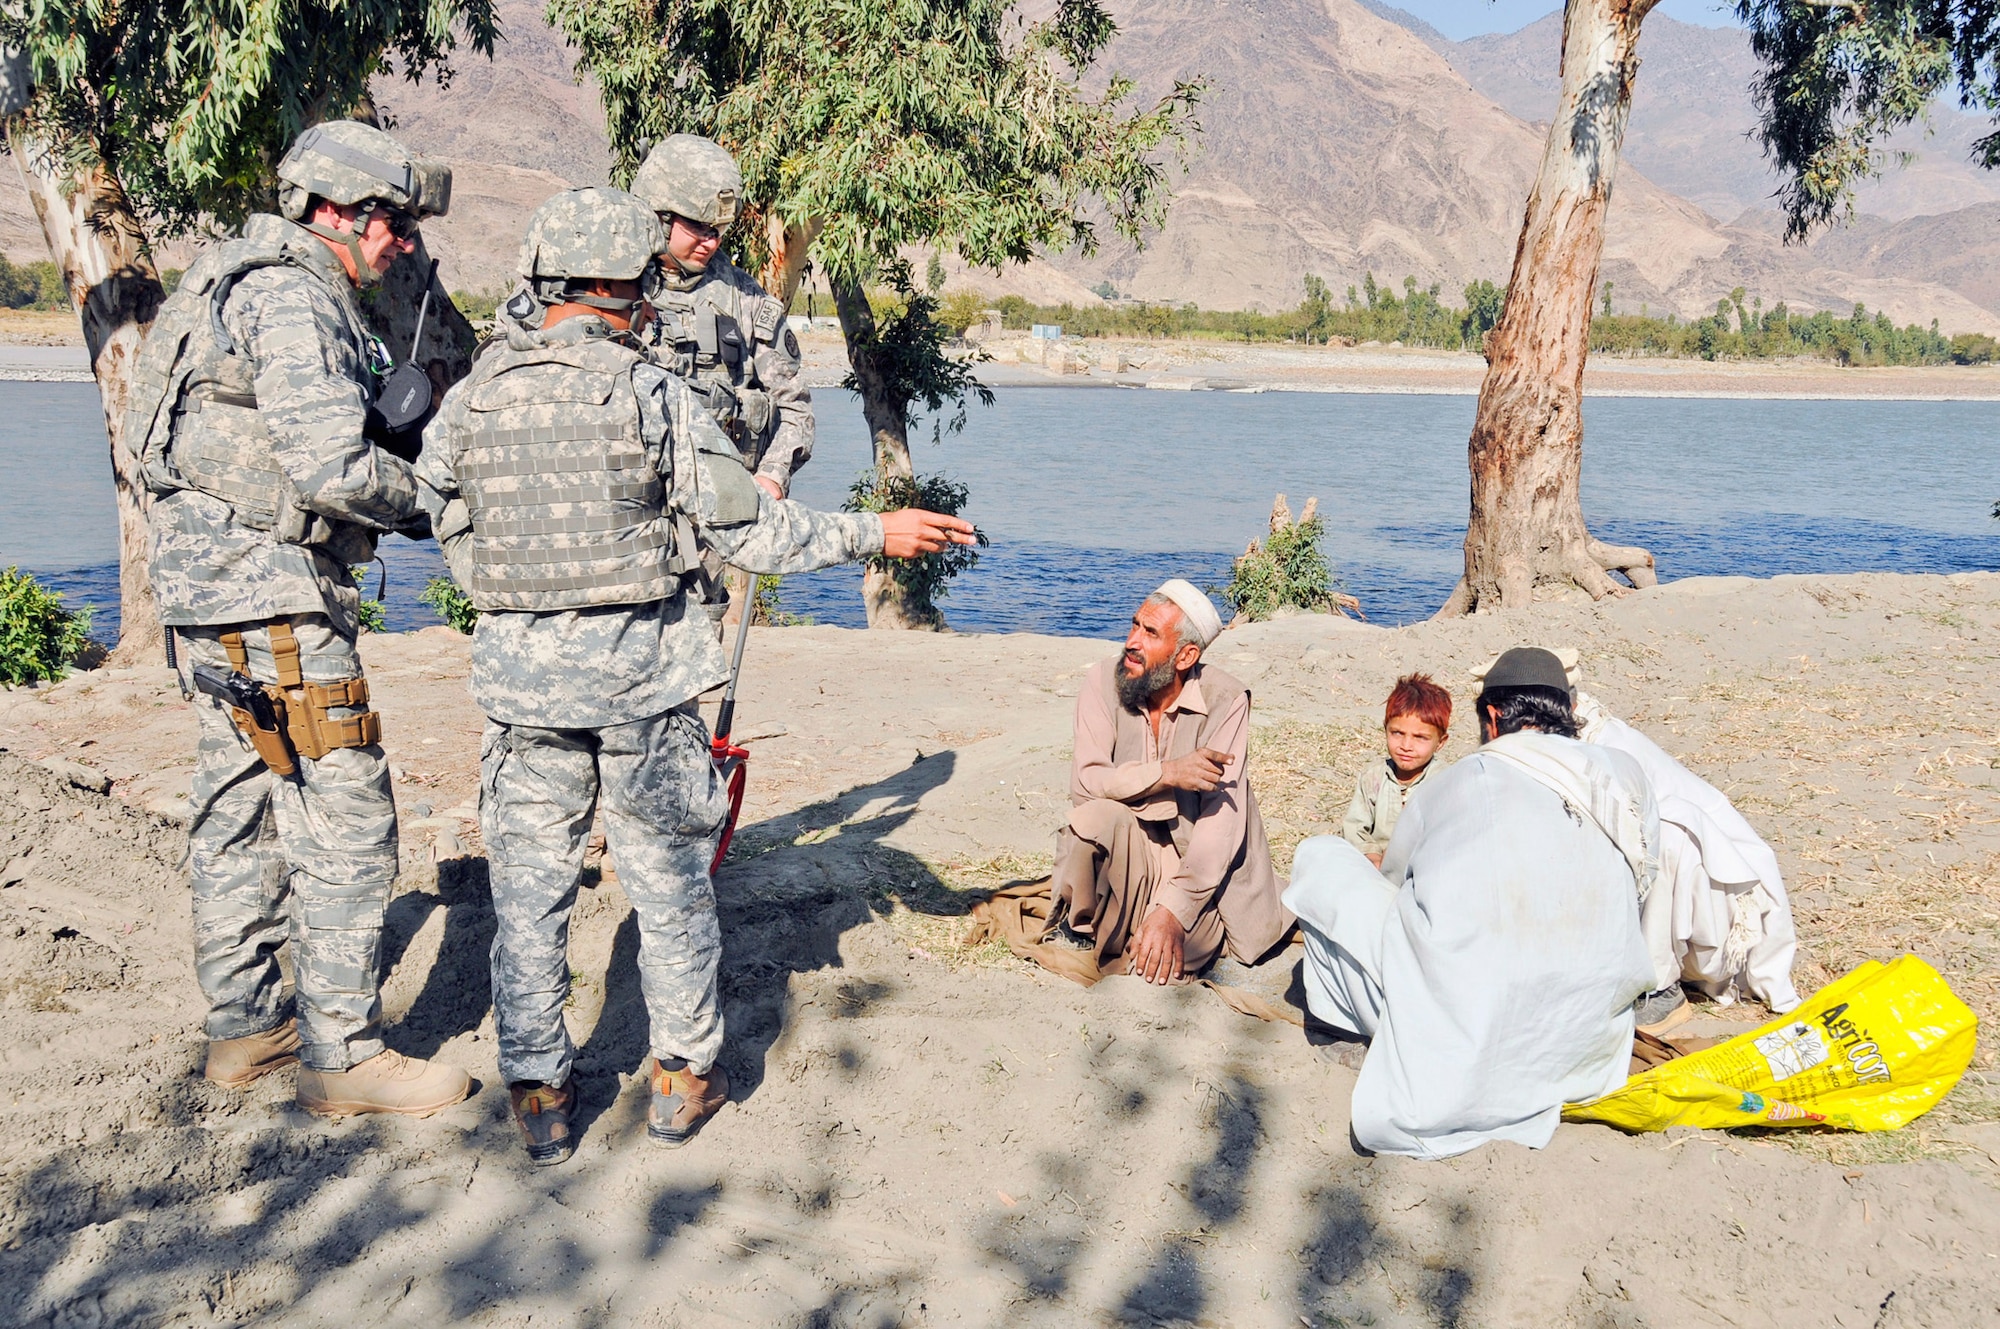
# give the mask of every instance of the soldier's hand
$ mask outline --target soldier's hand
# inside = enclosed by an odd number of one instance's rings
[[[973,525],[963,519],[919,509],[904,509],[880,515],[884,532],[884,556],[895,558],[911,558],[942,551],[950,544],[969,545],[976,543]]]
[[[1233,755],[1221,750],[1202,748],[1184,757],[1162,761],[1159,783],[1163,787],[1203,793],[1214,790],[1222,780],[1225,770],[1234,760]]]

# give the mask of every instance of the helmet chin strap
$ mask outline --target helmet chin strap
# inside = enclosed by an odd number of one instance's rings
[[[350,257],[353,269],[352,278],[358,288],[368,288],[380,282],[382,277],[365,258],[361,246],[361,240],[376,207],[375,200],[370,200],[354,216],[351,230],[343,231],[311,221],[302,223],[309,232],[345,249]]]

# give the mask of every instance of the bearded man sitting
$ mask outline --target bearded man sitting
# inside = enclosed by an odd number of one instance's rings
[[[1224,951],[1241,963],[1253,963],[1285,937],[1295,919],[1281,904],[1266,837],[1246,768],[1251,697],[1247,686],[1200,658],[1222,628],[1209,598],[1188,582],[1174,578],[1148,597],[1135,613],[1122,655],[1090,669],[1076,702],[1070,817],[1059,835],[1050,913],[1093,947],[1100,974],[1133,973],[1156,985],[1178,982],[1201,973]]]

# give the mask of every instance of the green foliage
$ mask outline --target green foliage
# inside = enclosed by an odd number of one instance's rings
[[[1767,154],[1785,180],[1778,194],[1793,239],[1852,211],[1854,182],[1880,173],[1883,155],[1875,145],[1898,129],[1927,118],[1931,103],[1954,88],[1962,105],[1996,114],[1996,131],[1975,143],[1975,154],[1988,170],[2000,164],[2000,6],[1985,0],[1736,0],[1736,15],[1750,29],[1752,48],[1763,66],[1753,88],[1762,117],[1760,133]]]
[[[1402,297],[1375,282],[1371,272],[1358,290],[1350,287],[1344,305],[1336,305],[1325,282],[1310,273],[1304,279],[1305,299],[1294,309],[1275,314],[1156,305],[1114,308],[1033,305],[1016,296],[998,302],[1006,328],[1024,330],[1037,322],[1063,325],[1066,336],[1211,339],[1251,342],[1303,341],[1398,342],[1404,345],[1479,350],[1504,308],[1506,289],[1484,279],[1464,287],[1465,307],[1444,306],[1437,298],[1438,287],[1420,291],[1413,278],[1405,277]],[[1870,314],[1859,305],[1844,319],[1827,312],[1795,316],[1782,301],[1767,309],[1745,305],[1746,290],[1739,288],[1717,302],[1717,312],[1692,321],[1627,314],[1597,315],[1590,324],[1592,353],[1714,359],[1824,358],[1845,365],[1883,366],[1985,363],[2000,356],[2000,344],[1982,333],[1946,338],[1934,327],[1895,327],[1885,313]]]
[[[1287,606],[1309,612],[1332,612],[1341,604],[1333,572],[1319,544],[1324,534],[1324,519],[1316,513],[1316,504],[1310,501],[1298,521],[1291,520],[1288,512],[1274,515],[1271,532],[1261,545],[1255,541],[1235,561],[1229,586],[1218,589],[1234,610],[1252,621],[1265,621]]]
[[[907,428],[913,408],[919,404],[934,417],[933,441],[940,440],[944,432],[957,433],[965,427],[967,397],[976,397],[983,406],[993,404],[993,391],[977,380],[972,367],[983,355],[958,360],[945,355],[944,342],[953,334],[939,318],[937,297],[913,288],[909,265],[901,259],[889,259],[882,268],[895,302],[882,301],[872,327],[845,327],[852,362],[865,362],[872,373],[881,376],[876,390]],[[866,389],[857,367],[844,378],[842,386],[857,393]]]
[[[1953,363],[1964,365],[1987,364],[2000,357],[2000,343],[1987,334],[1969,333],[1952,337],[1950,345],[1950,356]]]
[[[493,0],[296,0],[283,4],[242,4],[229,0],[140,0],[116,5],[97,0],[33,0],[0,10],[0,43],[25,49],[33,62],[38,88],[25,113],[27,140],[45,146],[58,172],[76,178],[100,168],[164,234],[191,231],[211,219],[228,225],[273,200],[272,167],[299,132],[315,120],[347,114],[363,102],[371,80],[394,71],[412,79],[449,76],[449,57],[462,41],[489,56],[498,32]]]
[[[10,686],[60,678],[88,642],[89,607],[73,611],[64,607],[62,594],[46,590],[31,576],[11,566],[0,573],[0,683]]]
[[[963,337],[967,329],[981,320],[985,310],[990,307],[979,293],[966,290],[956,290],[945,294],[936,311],[936,321],[955,337]]]
[[[959,515],[969,496],[967,487],[939,475],[906,478],[897,476],[880,477],[874,469],[863,472],[853,484],[843,510],[883,513],[913,506],[948,515]],[[887,572],[909,595],[913,603],[926,606],[947,595],[949,581],[978,563],[978,548],[989,545],[989,537],[975,529],[977,546],[949,545],[944,551],[911,559],[889,559],[878,556],[869,560],[870,568]]]
[[[68,288],[55,264],[47,259],[16,265],[0,254],[0,306],[17,309],[52,310],[67,310],[71,307]]]
[[[451,292],[451,300],[459,312],[469,323],[490,323],[496,316],[499,305],[508,298],[508,292],[474,292],[456,290]]]
[[[441,576],[430,579],[418,596],[419,601],[432,609],[443,623],[462,634],[469,635],[474,631],[480,612],[473,604],[469,596],[450,577]]]
[[[184,275],[184,269],[176,268],[169,268],[161,271],[160,280],[164,294],[171,295],[176,291]]]
[[[1880,366],[1946,364],[1954,360],[1954,341],[1943,336],[1934,324],[1927,329],[1912,325],[1897,329],[1885,313],[1870,314],[1858,303],[1846,320],[1824,311],[1807,316],[1793,315],[1784,302],[1752,312],[1743,306],[1740,289],[1735,299],[1719,300],[1716,312],[1688,323],[1631,315],[1600,316],[1591,323],[1592,352],[1714,359],[1761,359],[1803,357],[1827,359],[1843,365]]]
[[[1013,0],[903,0],[869,5],[843,0],[680,0],[549,0],[548,17],[578,51],[580,67],[600,88],[619,183],[629,179],[648,143],[680,130],[710,134],[735,152],[756,212],[817,233],[813,248],[819,270],[835,283],[865,280],[898,253],[913,245],[949,246],[975,267],[1023,261],[1042,249],[1095,248],[1096,232],[1086,200],[1096,200],[1116,232],[1136,239],[1163,218],[1166,194],[1156,148],[1190,134],[1199,85],[1182,82],[1148,109],[1127,111],[1135,85],[1116,74],[1084,88],[1083,77],[1117,31],[1098,0],[1057,0],[1047,18],[1030,23],[1014,14]],[[755,224],[738,227],[753,250],[766,232]]]
[[[767,626],[785,627],[792,626],[812,626],[815,620],[809,615],[802,616],[789,613],[782,608],[780,592],[781,580],[779,576],[766,574],[757,577],[755,591],[753,622]]]
[[[1119,299],[1119,293],[1116,287],[1108,281],[1102,281],[1092,288],[1093,292],[1107,301]]]
[[[358,605],[358,620],[360,629],[365,632],[379,633],[386,631],[386,609],[380,598],[370,598],[365,594],[366,579],[370,571],[370,566],[365,564],[351,567],[348,571],[357,588],[363,589]],[[381,594],[386,581],[386,573],[382,582],[378,584],[377,596]]]

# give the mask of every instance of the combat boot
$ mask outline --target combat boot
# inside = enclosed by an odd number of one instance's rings
[[[704,1123],[727,1101],[729,1093],[728,1076],[718,1063],[706,1076],[697,1076],[683,1063],[671,1070],[656,1059],[653,1066],[647,1128],[650,1137],[670,1147],[679,1147],[693,1137]]]
[[[539,1082],[524,1082],[510,1086],[511,1109],[526,1138],[527,1153],[535,1166],[552,1166],[567,1160],[574,1152],[574,1141],[569,1119],[578,1104],[573,1077],[560,1086],[552,1086]]]
[[[242,1089],[267,1073],[298,1063],[300,1041],[294,1020],[287,1020],[272,1029],[256,1034],[231,1039],[211,1040],[208,1044],[203,1076],[210,1082],[227,1089]]]
[[[460,1068],[409,1057],[387,1049],[344,1071],[322,1071],[303,1065],[298,1074],[297,1105],[315,1115],[337,1117],[382,1112],[424,1117],[464,1100],[471,1091],[470,1077]]]

